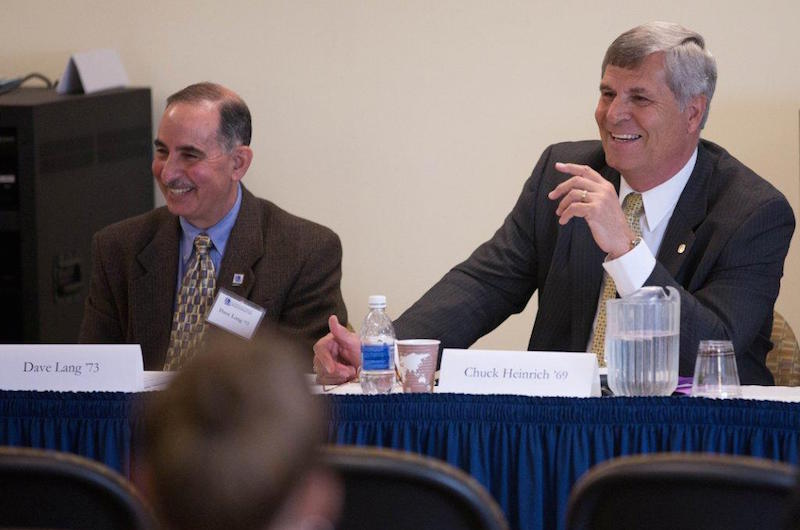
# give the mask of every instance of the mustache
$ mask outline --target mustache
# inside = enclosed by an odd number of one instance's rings
[[[193,188],[194,186],[192,183],[186,180],[179,180],[181,179],[164,184],[167,189],[176,190],[186,189],[189,188]]]

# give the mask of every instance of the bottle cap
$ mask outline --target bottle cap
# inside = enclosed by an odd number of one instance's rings
[[[368,304],[370,308],[385,308],[387,304],[386,303],[386,297],[383,295],[371,295],[368,299]]]

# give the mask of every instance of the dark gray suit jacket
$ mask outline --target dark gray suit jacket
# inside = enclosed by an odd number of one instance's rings
[[[346,323],[347,315],[340,289],[342,248],[339,238],[328,228],[290,214],[268,201],[256,198],[243,187],[241,208],[229,238],[217,278],[217,288],[223,287],[265,308],[265,321],[277,322],[308,345],[309,361],[312,343],[327,332],[327,319],[333,313]],[[178,270],[180,227],[177,217],[162,207],[145,214],[116,223],[98,232],[93,239],[93,270],[79,341],[85,343],[140,343],[142,348],[145,370],[161,370],[169,342]],[[231,285],[234,273],[244,273],[244,283],[239,286]],[[212,326],[210,333],[225,333]]]
[[[528,350],[585,351],[594,318],[602,280],[604,253],[598,248],[584,219],[572,219],[565,227],[558,224],[555,212],[558,203],[547,198],[547,193],[568,177],[553,168],[556,161],[590,165],[619,189],[619,173],[606,165],[600,141],[553,144],[543,153],[516,204],[500,229],[465,261],[450,271],[394,323],[399,338],[440,338],[444,347],[465,348],[523,308],[538,289],[538,310]],[[773,310],[795,221],[791,208],[782,194],[716,144],[701,140],[696,165],[669,222],[657,257],[657,264],[645,285],[675,286],[681,294],[680,375],[692,375],[699,339],[732,339],[743,384],[773,384],[764,360],[771,346],[770,337]]]

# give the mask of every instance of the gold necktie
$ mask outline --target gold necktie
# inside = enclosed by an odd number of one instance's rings
[[[602,288],[602,293],[597,310],[597,315],[593,339],[589,351],[596,353],[598,360],[598,364],[602,367],[606,365],[604,357],[605,336],[606,328],[606,301],[616,296],[616,287],[614,281],[608,273],[604,272]],[[640,219],[643,209],[642,198],[640,193],[632,192],[627,195],[623,201],[622,209],[629,226],[637,238],[641,236],[641,230]]]
[[[211,245],[209,235],[201,234],[194,239],[195,254],[183,278],[173,319],[169,347],[166,357],[164,370],[178,370],[193,352],[194,348],[200,344],[206,327],[205,318],[213,300],[215,285],[215,269],[208,252]]]

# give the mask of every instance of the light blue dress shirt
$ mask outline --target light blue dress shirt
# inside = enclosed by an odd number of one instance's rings
[[[237,198],[231,210],[216,224],[206,230],[202,230],[194,226],[182,217],[179,217],[182,232],[179,253],[179,262],[176,293],[180,292],[182,280],[188,265],[194,254],[194,240],[197,235],[204,233],[210,237],[212,244],[209,253],[215,268],[215,273],[218,277],[221,263],[231,231],[238,216],[241,204],[242,196],[241,184],[237,189]]]

